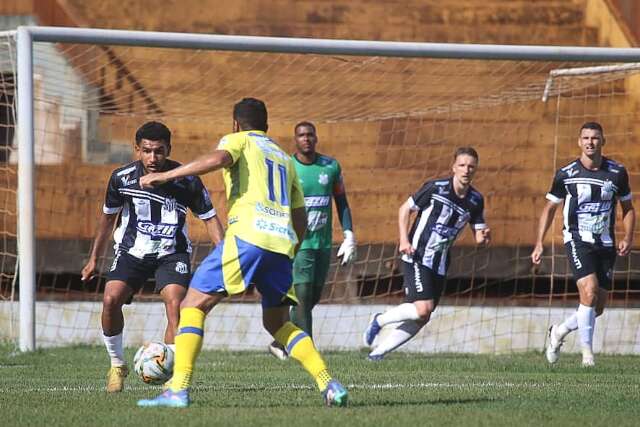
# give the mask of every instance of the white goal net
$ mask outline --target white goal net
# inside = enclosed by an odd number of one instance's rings
[[[480,166],[474,185],[485,195],[485,215],[494,235],[490,248],[476,249],[468,232],[456,243],[443,299],[430,324],[405,349],[415,351],[508,352],[542,349],[548,323],[561,319],[577,306],[577,291],[566,262],[560,233],[561,221],[557,221],[548,237],[543,267],[534,273],[529,260],[539,216],[555,169],[578,156],[577,135],[582,122],[595,120],[603,124],[607,138],[606,155],[624,163],[631,172],[631,189],[639,188],[638,68],[624,64],[546,61],[415,58],[383,56],[253,52],[34,42],[34,117],[36,177],[36,339],[38,346],[100,343],[101,294],[113,255],[111,245],[101,258],[99,278],[83,285],[79,273],[88,255],[111,170],[132,160],[135,129],[147,120],[161,120],[173,131],[172,158],[184,162],[212,149],[221,136],[231,131],[232,105],[247,95],[265,100],[269,111],[269,134],[289,152],[293,152],[293,125],[307,119],[318,127],[319,151],[336,158],[342,166],[358,244],[358,260],[353,266],[339,267],[334,257],[322,300],[314,313],[314,337],[321,348],[357,348],[369,315],[403,299],[397,252],[397,208],[428,179],[449,175],[454,148],[471,145],[479,151]],[[14,36],[9,34],[0,42],[0,263],[0,338],[15,340],[18,328],[16,264],[16,171],[15,112],[16,53]],[[637,250],[618,261],[607,313],[597,321],[595,350],[618,353],[640,353],[640,276]],[[208,318],[205,347],[262,349],[270,339],[260,325],[259,295],[253,290],[215,309]],[[125,338],[128,346],[163,337],[164,311],[150,282],[125,309]],[[203,225],[195,218],[189,218],[191,237],[195,244],[193,260],[195,266],[210,250]],[[202,177],[223,220],[226,210],[220,172]],[[339,223],[334,224],[334,243],[342,241]]]

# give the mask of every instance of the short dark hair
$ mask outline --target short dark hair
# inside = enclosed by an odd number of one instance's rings
[[[245,98],[235,104],[233,111],[233,117],[242,130],[256,130],[267,131],[268,127],[267,123],[268,117],[267,110],[264,102],[254,98]]]
[[[171,132],[165,124],[155,121],[149,121],[140,126],[136,132],[135,139],[137,145],[139,145],[142,139],[145,139],[153,141],[165,141],[169,146],[171,143]]]
[[[315,134],[317,131],[315,126],[312,122],[306,121],[302,121],[297,124],[296,124],[294,128],[294,133],[295,131],[296,133],[298,128],[303,126],[312,128]]]
[[[474,158],[477,162],[479,161],[479,157],[477,152],[474,148],[469,146],[470,147],[459,147],[455,150],[453,158],[455,162],[458,156],[463,155],[468,155]]]
[[[596,130],[600,132],[601,136],[605,137],[604,136],[604,133],[603,128],[600,123],[596,122],[586,122],[581,126],[580,130],[580,134],[581,133],[583,129],[587,129]]]

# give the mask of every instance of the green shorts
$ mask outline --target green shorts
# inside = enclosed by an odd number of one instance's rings
[[[296,254],[293,265],[293,282],[295,285],[302,284],[312,284],[315,286],[323,286],[327,276],[330,264],[331,253],[331,249],[303,249]]]

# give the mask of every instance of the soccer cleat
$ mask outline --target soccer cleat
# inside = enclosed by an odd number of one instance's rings
[[[288,354],[286,350],[281,344],[276,341],[273,341],[268,347],[268,349],[271,354],[278,359],[282,361],[286,361],[288,358]]]
[[[327,406],[334,406],[343,407],[347,406],[348,400],[348,395],[347,391],[340,383],[335,380],[331,380],[325,389],[322,393],[323,400]]]
[[[128,376],[129,372],[128,368],[125,364],[125,366],[113,366],[109,369],[107,377],[107,383],[106,390],[108,393],[121,392],[124,387],[124,379]]]
[[[142,399],[137,402],[137,406],[142,407],[161,407],[184,408],[188,407],[190,405],[190,401],[188,389],[185,389],[175,392],[169,389],[153,399]]]
[[[588,349],[583,349],[582,354],[582,367],[588,368],[596,366],[595,365],[594,355],[592,351]]]
[[[378,362],[383,360],[385,355],[381,354],[376,355],[370,354],[367,356],[367,360],[373,362]]]
[[[545,354],[548,362],[552,364],[556,363],[559,357],[560,349],[564,343],[563,339],[557,337],[557,331],[558,325],[552,325],[548,331],[548,343]]]
[[[377,321],[377,317],[382,313],[377,313],[372,316],[367,328],[363,334],[363,341],[365,345],[371,347],[376,337],[380,331],[381,327]]]

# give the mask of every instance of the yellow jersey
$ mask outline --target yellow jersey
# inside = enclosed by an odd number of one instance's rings
[[[228,203],[228,226],[226,237],[236,236],[245,241],[266,250],[287,255],[293,259],[295,246],[298,240],[293,228],[290,210],[304,207],[304,197],[291,157],[279,147],[277,143],[266,135],[263,131],[252,130],[228,134],[221,139],[217,148],[228,152],[233,159],[233,164],[222,171]]]

